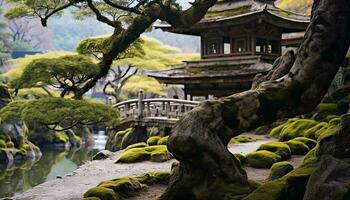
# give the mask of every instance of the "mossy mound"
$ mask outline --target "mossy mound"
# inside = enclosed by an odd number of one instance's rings
[[[12,141],[8,141],[7,143],[6,141],[6,148],[14,148],[15,147],[13,142]]]
[[[305,193],[306,185],[308,181],[310,176],[316,168],[318,164],[312,163],[313,164],[304,165],[292,171],[286,175],[278,179],[270,181],[262,185],[242,200],[296,200],[303,199],[304,193]]]
[[[296,141],[301,142],[308,146],[310,150],[311,149],[313,148],[317,145],[317,141],[309,138],[303,137],[299,137],[295,138],[289,141]]]
[[[286,142],[286,143],[290,148],[293,155],[306,155],[310,150],[308,146],[302,142],[290,140],[291,141]]]
[[[153,154],[153,156],[161,154],[164,155],[168,155],[169,153],[166,146],[164,145],[158,145],[156,146],[151,146],[135,148],[130,149],[123,152],[120,157],[117,161],[117,163],[130,163],[139,162],[143,161],[150,160],[152,156]]]
[[[275,163],[271,166],[270,171],[269,180],[273,180],[279,178],[280,178],[292,171],[294,168],[292,164],[290,162],[286,161],[281,161],[283,162],[279,162]]]
[[[239,136],[233,137],[230,141],[229,143],[232,144],[245,143],[258,141],[257,140],[256,138],[240,135]]]
[[[128,177],[115,179],[107,181],[101,183],[96,187],[89,189],[84,195],[84,200],[86,200],[89,198],[97,198],[103,200],[114,200],[125,199],[137,195],[141,191],[149,186],[157,184],[161,184],[166,185],[169,183],[170,177],[171,172],[151,172],[139,177],[133,178]]]
[[[130,128],[120,131],[117,132],[113,134],[110,134],[107,139],[106,145],[106,149],[112,151],[116,151],[121,150],[121,145],[124,137],[132,131],[132,128]]]
[[[318,122],[313,120],[307,119],[295,119],[292,121],[288,120],[288,121],[284,126],[281,131],[278,138],[282,141],[287,141],[291,139],[305,135],[306,131],[318,124]]]
[[[157,145],[167,145],[167,141],[169,137],[170,136],[165,136],[167,137],[163,137],[158,140]]]
[[[146,143],[142,142],[138,143],[132,145],[129,145],[125,150],[133,149],[136,148],[147,147],[148,145]]]
[[[150,146],[157,145],[159,140],[163,137],[158,136],[154,136],[149,138],[148,137],[147,144]]]
[[[261,151],[256,151],[251,153],[246,156],[246,163],[251,166],[257,168],[269,168],[275,163],[282,160],[281,156],[278,155],[272,152],[264,150],[259,150]]]
[[[0,148],[6,148],[6,142],[4,140],[0,140]]]
[[[270,142],[262,145],[258,148],[258,152],[260,150],[266,150],[274,153],[278,155],[284,160],[289,159],[291,156],[291,150],[288,145],[282,142]]]
[[[337,104],[333,103],[322,103],[320,104],[316,107],[314,111],[317,112],[329,112],[336,111],[337,109]]]
[[[330,124],[326,122],[321,122],[319,123],[313,127],[309,129],[306,132],[305,130],[304,137],[315,139],[316,139],[326,131],[330,126]]]
[[[103,200],[119,200],[120,198],[113,190],[108,188],[102,187],[95,187],[90,189],[84,194],[84,198],[85,200],[93,198]]]

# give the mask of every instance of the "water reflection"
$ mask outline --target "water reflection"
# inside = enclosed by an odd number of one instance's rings
[[[37,185],[47,181],[55,179],[58,176],[63,176],[73,171],[83,164],[87,161],[91,159],[98,150],[94,149],[83,148],[74,150],[66,151],[59,151],[51,149],[46,149],[41,150],[43,154],[41,158],[38,162],[34,163],[25,163],[21,165],[5,171],[0,171],[0,198],[5,197],[10,197],[27,190]]]

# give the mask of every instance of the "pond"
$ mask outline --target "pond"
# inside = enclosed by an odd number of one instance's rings
[[[68,151],[60,151],[47,148],[41,149],[42,153],[42,157],[37,162],[33,163],[26,163],[22,165],[12,169],[4,171],[0,171],[0,198],[6,197],[10,197],[23,192],[31,188],[47,181],[54,180],[59,176],[63,176],[72,172],[85,163],[90,160],[99,150],[104,149],[106,139],[104,133],[101,132],[94,136],[95,143],[94,147],[88,148],[72,149]]]

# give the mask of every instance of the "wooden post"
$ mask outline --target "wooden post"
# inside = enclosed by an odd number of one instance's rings
[[[144,95],[142,90],[140,90],[138,96],[138,117],[141,118],[143,117],[143,112],[144,108],[143,101]]]

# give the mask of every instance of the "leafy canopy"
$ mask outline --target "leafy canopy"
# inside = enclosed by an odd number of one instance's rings
[[[28,64],[24,70],[20,77],[15,79],[10,82],[10,86],[16,89],[24,88],[41,87],[48,85],[57,88],[62,89],[66,92],[74,92],[78,90],[83,84],[94,77],[99,71],[98,65],[94,63],[92,59],[82,55],[68,55],[63,57],[53,58],[43,58],[35,60]]]
[[[13,101],[0,110],[0,117],[2,122],[10,122],[14,120],[22,120],[29,125],[33,123],[43,125],[55,130],[64,130],[79,126],[98,125],[114,126],[114,125],[118,124],[119,114],[117,110],[106,104],[95,102],[91,102],[84,100],[76,100],[52,97],[50,98],[44,98],[32,100],[20,101]]]

